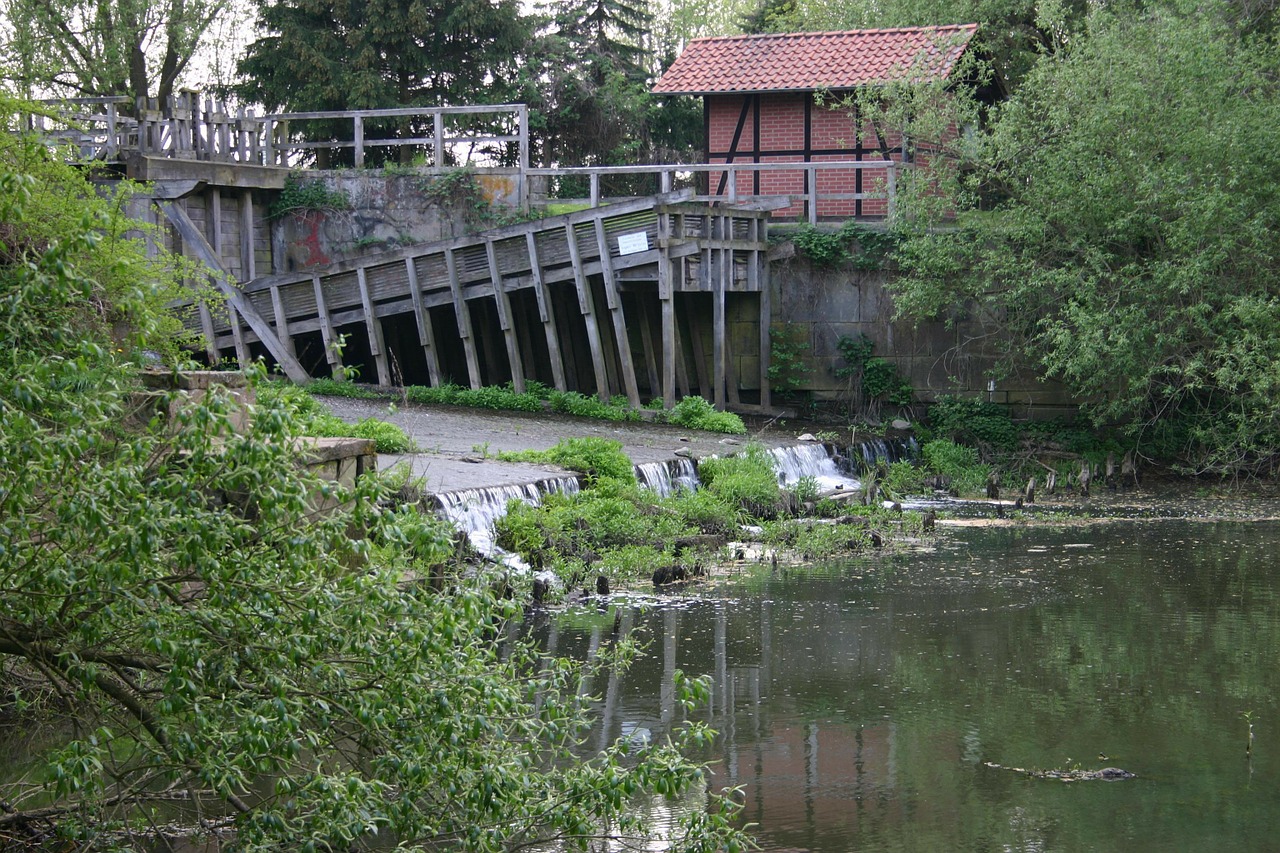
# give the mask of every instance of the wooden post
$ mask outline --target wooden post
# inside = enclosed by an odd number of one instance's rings
[[[573,224],[566,224],[564,228],[572,264],[580,309],[585,322],[592,358],[597,394],[601,401],[607,402],[610,395],[604,358],[589,281],[584,269],[581,254]]]
[[[649,392],[651,397],[659,395],[661,391],[659,380],[658,367],[654,347],[649,310],[644,294],[638,294],[636,298],[639,308],[642,344],[649,385]]]
[[[669,255],[671,235],[671,214],[666,210],[660,210],[658,216],[658,294],[661,310],[662,348],[662,371],[661,388],[664,408],[669,409],[675,405],[675,391],[676,339],[675,330],[673,266]],[[669,181],[669,173],[663,172],[664,182]]]
[[[445,166],[444,132],[443,121],[443,114],[440,110],[436,110],[433,114],[433,144],[434,164],[436,168],[441,169]]]
[[[714,405],[719,410],[724,410],[726,403],[727,346],[725,308],[726,270],[725,253],[722,249],[718,251],[720,269],[712,274],[713,294],[713,327],[712,370],[714,378]],[[724,227],[727,220],[722,217],[715,217],[712,235],[724,239]]]
[[[598,172],[592,171],[589,176],[590,196],[589,201],[592,208],[598,207],[600,203],[600,176]]]
[[[771,390],[769,376],[771,357],[771,283],[767,252],[758,250],[753,252],[752,264],[759,267],[757,275],[760,303],[759,320],[760,324],[759,341],[760,350],[759,361],[760,405],[766,409],[771,408]],[[766,234],[759,233],[768,228],[763,218],[756,221],[758,243],[766,243]]]
[[[354,128],[353,139],[354,137],[354,164],[356,168],[363,168],[365,159],[364,146],[363,118],[360,114],[356,114],[353,118]]]
[[[220,354],[215,342],[215,333],[210,310],[207,303],[201,299],[198,308],[202,331],[206,342],[206,354],[211,367],[216,367],[220,359]]]
[[[485,239],[485,248],[489,275],[492,282],[500,327],[503,333],[514,390],[518,393],[524,393],[525,387],[524,367],[513,321],[509,295],[504,288],[496,254],[494,241]]]
[[[390,369],[380,322],[377,318],[368,288],[365,268],[363,266],[356,269],[358,285],[369,339],[370,350],[375,360],[379,386],[388,387],[392,384]]]
[[[518,206],[523,211],[529,211],[530,198],[528,170],[530,165],[530,147],[528,121],[528,104],[520,104],[517,111],[519,160],[518,167]]]
[[[887,206],[887,218],[890,223],[895,222],[896,212],[896,166],[891,162],[887,169],[886,180]]]
[[[251,190],[243,190],[241,197],[241,220],[240,229],[241,269],[241,280],[246,282],[256,278],[256,269],[253,194]]]
[[[532,230],[525,234],[539,317],[543,325],[546,339],[554,384],[556,389],[563,392],[567,390],[562,353],[560,347],[551,296],[543,277],[536,236]]]
[[[286,310],[284,305],[279,286],[274,285],[270,288],[277,337],[290,354],[296,356],[296,351],[290,334]]]
[[[242,370],[247,370],[252,363],[252,357],[244,337],[239,314],[233,304],[227,303],[227,308],[230,326],[237,355],[237,359]]]
[[[211,234],[211,245],[220,265],[223,265],[223,239],[221,197],[221,191],[216,187],[209,190],[208,200],[209,204],[206,210],[206,233]]]
[[[462,290],[453,248],[444,248],[447,272],[454,303],[458,331],[463,343],[466,356],[470,384],[473,389],[481,388],[482,380],[469,311]]]
[[[345,377],[345,370],[341,357],[341,344],[334,330],[324,297],[322,284],[319,274],[312,274],[312,280],[318,316],[326,358],[335,379],[342,381]]]
[[[606,297],[612,320],[624,386],[630,405],[637,410],[642,407],[640,400],[622,301],[618,290],[608,238],[604,229],[603,219],[598,217],[594,222]]]
[[[807,200],[808,212],[808,221],[810,225],[816,225],[818,221],[818,206],[817,169],[817,165],[807,165],[805,169],[808,182],[808,196]]]
[[[408,281],[418,333],[419,342],[423,349],[432,386],[437,387],[442,384],[438,355],[435,348],[434,335],[429,315],[423,303],[415,260],[409,256],[405,261]]]

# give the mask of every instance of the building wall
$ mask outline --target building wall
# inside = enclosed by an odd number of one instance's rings
[[[839,94],[818,102],[811,92],[709,96],[704,100],[707,163],[793,163],[862,160],[879,161],[888,158],[901,163],[901,137],[893,133],[882,141],[868,124],[859,130],[852,108],[839,105]],[[824,170],[816,174],[819,218],[882,218],[889,212],[886,199],[887,169],[857,169]],[[736,195],[802,195],[808,191],[805,170],[761,171],[758,176],[748,171],[736,173]],[[725,173],[713,172],[710,176],[709,192],[730,195]],[[798,217],[806,213],[802,202],[798,201],[778,215]]]

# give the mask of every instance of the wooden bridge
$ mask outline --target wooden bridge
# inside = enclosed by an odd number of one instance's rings
[[[637,409],[646,395],[673,406],[677,395],[700,394],[721,406],[741,404],[736,364],[750,363],[759,371],[747,384],[761,388],[760,405],[768,406],[769,305],[767,210],[694,203],[684,191],[514,225],[471,236],[362,257],[320,269],[258,277],[237,287],[230,285],[219,255],[179,205],[163,201],[163,209],[183,238],[220,277],[228,297],[225,313],[201,307],[197,321],[215,361],[229,349],[243,362],[265,353],[298,381],[323,372],[342,376],[353,360],[373,367],[379,385],[402,384],[407,365],[424,364],[432,386],[454,380],[476,387],[510,381],[522,392],[527,377],[562,390],[591,391],[606,399],[620,393]],[[749,344],[729,330],[731,313],[756,331]]]

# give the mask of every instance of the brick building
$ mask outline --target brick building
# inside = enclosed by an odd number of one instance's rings
[[[653,88],[654,94],[702,96],[704,105],[705,163],[770,164],[864,161],[901,163],[909,148],[893,129],[862,128],[853,108],[838,106],[844,95],[857,88],[918,79],[947,80],[977,30],[977,24],[839,32],[750,35],[692,40]],[[735,195],[808,195],[811,181],[816,181],[818,218],[879,218],[888,213],[887,192],[892,180],[887,167],[792,169],[744,169],[735,173]],[[711,172],[708,193],[730,195],[727,172]],[[779,214],[803,215],[800,202]]]

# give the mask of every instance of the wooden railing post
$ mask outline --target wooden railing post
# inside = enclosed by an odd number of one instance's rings
[[[891,224],[895,221],[896,213],[896,166],[891,163],[887,170],[886,181],[887,205],[887,219]]]
[[[818,221],[818,212],[817,165],[810,164],[806,166],[805,170],[807,182],[807,198],[806,200],[808,220],[809,224],[816,225]]]
[[[598,207],[600,203],[600,173],[596,171],[592,171],[589,176],[590,186],[589,199],[591,207]]]
[[[445,163],[444,128],[443,113],[440,109],[433,111],[433,130],[434,164],[437,169],[444,169]]]
[[[528,170],[530,165],[530,145],[528,125],[528,108],[526,104],[520,104],[516,114],[519,125],[517,130],[518,138],[518,155],[519,159],[518,168],[518,205],[521,210],[527,212],[529,208]]]
[[[365,157],[364,148],[364,134],[363,117],[357,113],[353,118],[354,128],[353,139],[354,137],[354,164],[356,168],[363,168]]]

